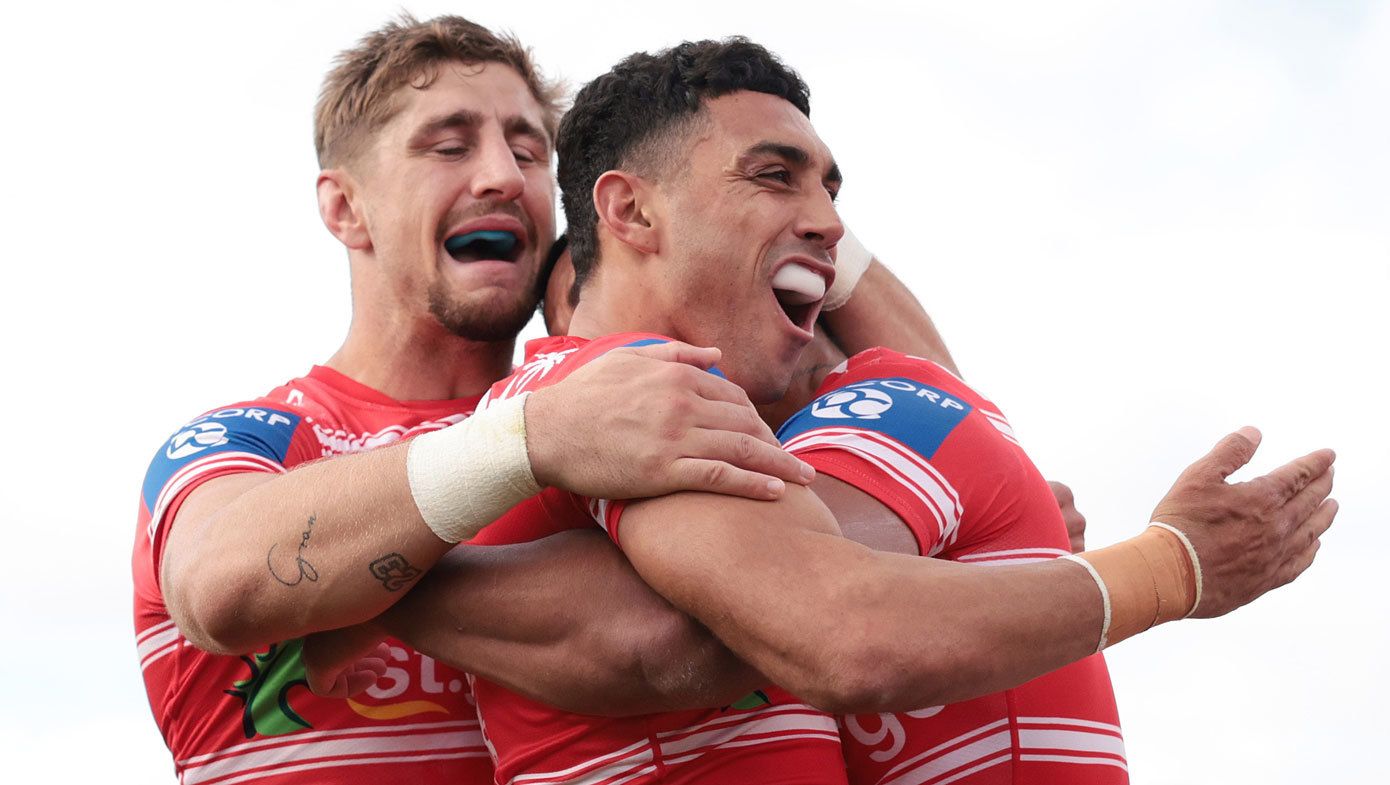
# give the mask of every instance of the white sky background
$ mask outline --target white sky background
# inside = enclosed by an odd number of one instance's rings
[[[864,242],[904,278],[936,318],[968,379],[1003,406],[1044,473],[1074,486],[1094,545],[1133,535],[1179,470],[1226,432],[1248,422],[1266,431],[1256,470],[1325,444],[1338,449],[1339,520],[1306,578],[1223,621],[1174,624],[1109,652],[1135,783],[1383,782],[1390,619],[1383,600],[1390,455],[1381,410],[1390,321],[1390,4],[1362,2],[927,3],[776,6],[745,1],[591,14],[585,4],[410,3],[417,16],[456,11],[522,36],[545,67],[579,85],[631,51],[741,32],[779,52],[813,87],[813,120],[846,171],[843,213]],[[0,511],[9,540],[0,603],[9,666],[0,688],[0,771],[48,781],[172,783],[172,768],[145,701],[131,635],[129,560],[139,484],[148,458],[172,429],[204,409],[262,392],[329,356],[345,333],[349,311],[346,257],[316,216],[310,108],[332,56],[396,11],[389,2],[232,4],[36,4],[3,13],[0,201],[8,282],[0,289],[7,447],[0,460]]]

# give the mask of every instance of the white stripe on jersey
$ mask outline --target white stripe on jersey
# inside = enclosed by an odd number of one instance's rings
[[[794,454],[815,449],[840,449],[866,460],[883,470],[886,475],[913,493],[937,520],[939,538],[924,556],[935,556],[956,539],[963,510],[959,495],[947,480],[928,462],[910,448],[882,433],[855,428],[827,427],[810,430],[788,441],[783,448]]]
[[[1010,732],[1006,728],[967,744],[922,760],[922,756],[917,756],[921,762],[890,781],[879,780],[884,785],[924,785],[928,783],[946,783],[1012,758]],[[941,780],[951,772],[966,766],[973,767],[966,771]]]
[[[1127,764],[1123,761],[1118,761],[1112,758],[1035,754],[1024,753],[1020,755],[1020,761],[1047,762],[1088,765],[1109,765],[1128,771]]]
[[[558,771],[521,774],[511,779],[509,783],[567,783],[595,782],[625,772],[633,766],[638,766],[651,762],[653,755],[648,741],[644,739],[619,750],[591,759]]]
[[[657,734],[664,765],[673,765],[691,761],[715,750],[777,743],[797,739],[816,739],[839,745],[840,737],[834,718],[803,703],[767,707],[758,711],[721,717],[694,725]],[[509,785],[615,785],[655,771],[654,755],[650,743],[644,739],[629,746],[558,771],[521,774],[509,780]]]
[[[174,626],[174,622],[170,619],[153,625],[137,633],[135,638],[137,645],[155,633],[162,631]]]
[[[210,472],[230,468],[236,468],[251,472],[282,473],[286,471],[282,464],[255,454],[243,452],[221,452],[190,463],[173,474],[161,490],[152,509],[147,531],[151,544],[155,542],[157,533],[167,508],[183,489],[200,477]]]
[[[377,764],[398,764],[488,757],[486,750],[474,750],[460,752],[414,755],[388,755],[366,758],[353,758],[319,761],[294,765],[281,765],[220,780],[214,785],[237,785],[266,777],[276,776],[320,769]],[[192,785],[196,781],[180,778],[181,785]]]
[[[952,559],[958,562],[989,566],[1029,564],[1050,561],[1063,556],[1069,555],[1069,551],[1047,548],[1033,548],[1031,549],[1016,549],[971,553],[956,556]]]
[[[992,426],[1008,441],[1017,446],[1021,446],[1012,427],[1002,414],[995,413],[983,408],[977,408]]]
[[[441,732],[359,736],[351,738],[318,738],[302,739],[297,735],[274,738],[281,746],[246,750],[228,755],[226,750],[214,754],[217,758],[187,766],[181,771],[180,780],[185,785],[195,785],[236,775],[244,776],[224,782],[234,782],[266,775],[342,765],[360,765],[365,762],[392,762],[408,760],[410,756],[429,755],[414,760],[438,759],[439,755],[454,758],[487,756],[480,731],[476,730],[477,723],[468,723],[476,729],[452,728]],[[356,756],[373,753],[380,757],[365,760]]]

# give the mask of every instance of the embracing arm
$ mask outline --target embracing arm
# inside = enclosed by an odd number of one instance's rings
[[[729,704],[767,681],[736,658],[700,624],[673,607],[643,583],[620,552],[599,530],[563,532],[530,544],[455,548],[403,599],[377,621],[382,628],[426,654],[532,698],[572,712],[615,716]]]
[[[1068,559],[1016,567],[983,568],[871,550],[843,539],[829,511],[808,491],[797,488],[771,504],[689,493],[636,503],[624,513],[620,529],[623,548],[644,580],[674,604],[700,619],[735,652],[776,683],[820,707],[840,713],[907,709],[958,701],[1013,686],[1092,653],[1104,639],[1105,601],[1090,571]],[[1154,515],[1186,533],[1197,552],[1205,580],[1177,614],[1195,605],[1195,616],[1219,616],[1298,576],[1310,564],[1320,536],[1335,516],[1336,504],[1325,500],[1331,488],[1331,452],[1319,450],[1248,483],[1226,485],[1225,477],[1250,459],[1258,434],[1228,436],[1212,453],[1186,470]],[[1144,535],[1095,554],[1120,554],[1121,566],[1140,564],[1114,585],[1131,588],[1152,577],[1148,592],[1109,592],[1115,619],[1111,643],[1166,619],[1158,614],[1159,579],[1143,568],[1155,535]],[[1097,571],[1116,578],[1115,559],[1093,558]],[[1151,612],[1148,623],[1131,624]]]
[[[422,516],[407,473],[407,453],[427,438],[465,433],[494,412],[490,410],[470,420],[404,444],[315,462],[282,474],[237,474],[207,481],[190,493],[173,518],[163,549],[160,582],[169,610],[184,635],[198,647],[220,653],[244,653],[267,643],[363,622],[383,612],[451,547]],[[780,494],[784,481],[805,482],[801,462],[782,451],[739,389],[700,370],[717,361],[719,352],[672,343],[611,352],[554,386],[533,393],[525,403],[525,427],[520,429],[521,472],[528,483],[551,484],[591,495],[640,496],[698,487],[768,499]],[[456,468],[435,464],[444,486],[464,469],[468,457],[461,456]],[[525,497],[501,500],[497,515]],[[611,400],[628,400],[629,407],[611,407]]]

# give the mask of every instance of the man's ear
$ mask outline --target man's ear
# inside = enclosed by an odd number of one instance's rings
[[[320,172],[316,185],[320,215],[326,227],[341,243],[351,250],[371,250],[371,240],[364,216],[356,198],[356,183],[344,169],[327,169]]]
[[[657,209],[654,190],[645,180],[630,173],[612,169],[602,174],[594,184],[593,199],[599,225],[618,240],[638,251],[649,254],[659,251],[658,233],[656,225]]]

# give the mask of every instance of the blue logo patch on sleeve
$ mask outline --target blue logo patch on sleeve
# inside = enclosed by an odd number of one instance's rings
[[[817,428],[840,426],[880,432],[906,445],[922,457],[930,459],[949,435],[973,408],[970,404],[929,385],[901,377],[861,381],[838,388],[818,398],[787,421],[778,432],[778,438],[784,443],[801,434]]]
[[[284,462],[294,431],[301,419],[299,415],[275,409],[252,407],[232,407],[213,412],[185,425],[166,442],[149,467],[142,490],[142,495],[147,507],[152,510],[162,489],[177,472],[194,461],[223,452],[241,452],[253,454],[279,463]]]

